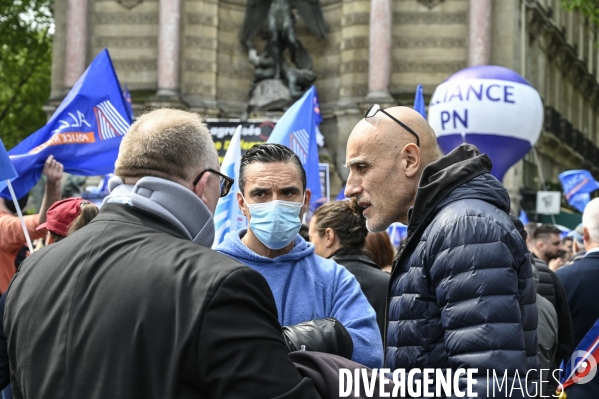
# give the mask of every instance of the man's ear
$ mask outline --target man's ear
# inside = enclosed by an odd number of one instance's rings
[[[310,205],[311,195],[311,191],[310,189],[306,189],[305,193],[305,197],[304,206],[306,206],[306,209],[308,209]]]
[[[196,185],[195,185],[193,190],[198,197],[207,205],[208,204],[206,196],[205,197],[206,192],[206,188],[208,181],[208,180],[211,176],[211,173],[204,173]]]
[[[249,217],[248,213],[246,210],[245,202],[241,192],[237,192],[237,200],[239,208],[244,216],[247,218]]]
[[[302,220],[304,215],[310,208],[311,191],[310,189],[306,189],[305,192],[305,196],[303,205],[300,212],[300,217]]]
[[[542,253],[544,252],[545,244],[542,239],[539,239],[534,242],[534,247]]]
[[[409,177],[414,177],[419,173],[421,164],[422,163],[421,150],[415,143],[408,143],[403,149],[404,158],[403,160],[405,163],[405,174]]]
[[[590,236],[590,234],[587,228],[588,227],[583,227],[583,239],[585,243],[586,243],[591,241]]]

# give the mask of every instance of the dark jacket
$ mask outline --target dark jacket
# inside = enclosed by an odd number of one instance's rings
[[[539,281],[538,294],[551,302],[556,311],[558,319],[558,345],[555,356],[555,368],[559,367],[561,360],[566,360],[570,355],[574,348],[572,319],[567,297],[561,282],[554,272],[548,266],[546,262],[534,256],[535,265],[539,273]]]
[[[593,252],[569,266],[560,267],[555,273],[562,283],[566,293],[572,317],[573,325],[573,329],[574,347],[578,346],[583,338],[599,318],[599,303],[597,300],[597,292],[599,285],[599,253]],[[576,399],[599,398],[599,376],[595,376],[589,383],[581,385],[575,384],[566,390],[568,399]]]
[[[227,257],[185,239],[179,230],[163,220],[128,205],[107,204],[90,224],[74,234],[31,255],[23,264],[9,287],[6,303],[4,327],[8,340],[14,398],[150,399],[155,398],[310,398],[319,396],[310,380],[300,376],[288,356],[271,291],[260,274]]]
[[[382,336],[384,329],[384,324],[386,304],[386,295],[390,274],[381,271],[376,264],[359,249],[351,248],[341,248],[333,254],[330,258],[350,271],[356,278],[364,294],[376,313],[378,325]]]
[[[552,369],[555,356],[555,352],[557,347],[557,337],[558,329],[557,316],[554,308],[548,300],[538,294],[536,303],[538,311],[538,326],[537,330],[538,344],[538,350],[537,354],[539,359],[541,369]]]
[[[584,250],[582,250],[573,255],[568,261],[565,265],[565,266],[570,265],[577,261],[581,259],[586,255],[586,251]]]
[[[538,312],[538,323],[537,327],[538,349],[537,354],[541,369],[544,369],[542,379],[539,383],[540,389],[539,397],[545,396],[550,397],[555,393],[558,388],[558,384],[555,377],[559,376],[557,369],[559,369],[561,361],[556,360],[555,354],[557,350],[558,342],[558,327],[557,314],[554,306],[550,301],[539,294],[539,272],[532,254],[529,254],[531,258],[531,264],[533,272],[533,277],[537,291],[536,303]]]
[[[465,144],[425,168],[419,184],[414,206],[409,213],[408,236],[396,256],[389,291],[390,298],[386,339],[386,365],[392,369],[435,368],[478,368],[478,383],[473,387],[480,397],[486,397],[486,370],[496,369],[502,376],[506,369],[510,377],[518,370],[520,376],[525,375],[528,369],[538,369],[536,328],[537,324],[536,294],[529,257],[523,240],[507,213],[510,207],[508,194],[499,181],[490,174],[491,161],[473,146]],[[508,377],[507,385],[512,387],[512,378]]]

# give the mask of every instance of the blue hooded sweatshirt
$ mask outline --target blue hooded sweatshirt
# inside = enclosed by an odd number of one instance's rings
[[[279,321],[282,326],[290,326],[309,320],[330,317],[334,317],[344,325],[352,337],[354,347],[352,360],[371,368],[381,368],[383,363],[383,352],[381,336],[377,323],[375,312],[362,292],[359,284],[355,278],[348,270],[331,260],[325,259],[315,254],[313,245],[308,243],[300,236],[296,236],[293,249],[288,253],[272,259],[258,255],[245,246],[241,241],[247,230],[246,229],[226,234],[223,242],[217,246],[216,250],[260,272],[266,279],[273,293],[277,308]]]

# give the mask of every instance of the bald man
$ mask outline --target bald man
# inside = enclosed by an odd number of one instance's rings
[[[345,192],[346,197],[355,197],[363,209],[369,231],[383,231],[396,221],[408,224],[408,236],[395,258],[388,295],[389,302],[385,335],[386,366],[392,369],[424,369],[429,368],[478,369],[473,390],[480,397],[487,397],[487,370],[494,370],[503,377],[506,370],[508,379],[501,389],[503,395],[514,383],[526,388],[524,377],[528,370],[538,369],[536,328],[537,322],[536,296],[530,261],[525,244],[509,217],[510,202],[507,192],[500,182],[490,174],[492,166],[489,158],[472,145],[463,144],[442,158],[439,153],[434,131],[418,113],[407,107],[396,107],[383,110],[375,104],[355,127],[348,140],[346,164],[350,171]],[[463,374],[459,385],[465,388],[467,376]],[[528,383],[533,382],[533,371],[528,377]],[[518,382],[516,372],[523,380]]]

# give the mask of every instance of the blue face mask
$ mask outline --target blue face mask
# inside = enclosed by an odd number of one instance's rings
[[[257,238],[267,247],[274,250],[278,250],[283,248],[293,241],[301,226],[300,213],[304,201],[300,202],[293,202],[278,200],[268,202],[253,204],[247,204],[251,218],[250,217],[249,227]]]

